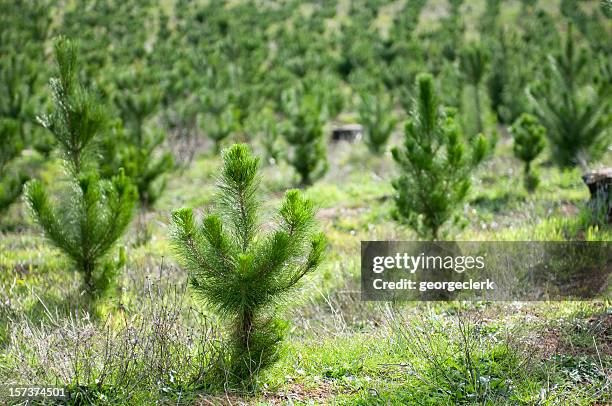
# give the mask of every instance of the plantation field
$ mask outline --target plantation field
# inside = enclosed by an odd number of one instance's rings
[[[68,1],[61,4],[12,1],[0,8],[2,28],[0,139],[0,204],[21,175],[17,196],[0,211],[0,404],[27,404],[9,395],[9,386],[65,386],[70,399],[36,399],[33,404],[126,405],[338,404],[343,405],[603,405],[612,403],[612,307],[609,284],[597,300],[534,302],[369,302],[361,300],[361,241],[612,241],[610,222],[589,205],[590,193],[582,178],[586,171],[612,167],[610,44],[612,5],[606,1],[514,1],[397,1],[277,2],[168,0],[159,2]],[[365,127],[355,141],[332,141],[333,130],[355,122]],[[260,264],[278,275],[239,279]],[[569,76],[544,70],[549,61],[553,69],[583,64]],[[192,208],[198,225],[192,231],[181,208]],[[246,318],[263,338],[243,332]],[[228,284],[211,294],[210,280]],[[493,76],[499,75],[504,92],[496,92]],[[551,113],[566,101],[576,108]],[[8,90],[18,81],[21,99]],[[228,255],[235,273],[224,274]],[[285,276],[291,281],[286,291],[278,287]],[[250,196],[252,171],[259,182]],[[260,204],[251,216],[251,197]]]

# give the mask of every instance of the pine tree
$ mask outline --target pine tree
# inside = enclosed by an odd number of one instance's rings
[[[257,120],[258,131],[260,135],[261,143],[266,155],[266,161],[271,164],[277,164],[283,156],[283,145],[281,145],[281,135],[286,126],[285,123],[279,123],[278,120],[273,111],[266,109],[261,114],[254,117],[254,120]]]
[[[302,185],[310,185],[316,180],[324,175],[328,169],[326,145],[323,131],[324,121],[323,106],[317,95],[310,93],[298,95],[295,91],[285,94],[283,106],[285,113],[289,118],[291,125],[284,134],[287,141],[293,149],[288,158],[289,163],[293,166],[300,176]]]
[[[69,188],[62,193],[60,202],[53,204],[40,180],[27,182],[25,194],[35,219],[41,226],[46,237],[69,258],[77,271],[82,274],[84,289],[91,299],[99,298],[113,286],[120,264],[108,259],[110,251],[129,225],[137,197],[136,190],[122,171],[110,180],[101,180],[96,173],[91,157],[92,145],[106,129],[108,120],[105,110],[92,94],[82,87],[76,79],[77,71],[77,46],[69,39],[59,38],[54,45],[59,76],[50,81],[55,108],[52,115],[41,117],[41,122],[54,136],[62,151],[68,173]]]
[[[23,147],[19,131],[19,124],[15,120],[8,119],[0,119],[0,212],[5,210],[20,196],[23,183],[27,180],[27,176],[20,171],[11,168],[11,161],[18,157]]]
[[[115,79],[116,90],[111,94],[121,118],[123,127],[119,126],[112,135],[104,139],[103,146],[104,164],[102,168],[104,176],[108,177],[117,172],[119,168],[124,168],[126,176],[132,179],[137,188],[141,207],[147,209],[154,205],[165,189],[165,179],[164,175],[173,169],[173,158],[169,152],[159,150],[166,137],[165,131],[149,124],[150,120],[158,110],[161,100],[161,92],[154,84],[154,78],[152,73],[138,66],[134,66],[119,73]]]
[[[544,138],[547,130],[540,123],[536,117],[528,113],[524,113],[514,122],[510,129],[514,139],[514,144],[513,148],[514,154],[517,158],[524,162],[524,180],[525,188],[531,192],[535,190],[539,183],[539,177],[537,173],[531,166],[532,161],[535,160],[545,147],[545,143]]]
[[[248,381],[254,374],[276,361],[285,323],[277,317],[278,306],[288,299],[305,275],[315,270],[322,260],[326,244],[324,234],[315,232],[316,225],[314,204],[295,189],[288,191],[279,210],[277,226],[267,235],[261,234],[258,191],[259,182],[257,158],[253,157],[245,144],[236,144],[223,153],[223,162],[218,187],[217,214],[206,215],[200,226],[196,224],[192,210],[185,208],[173,212],[174,229],[173,244],[178,258],[189,272],[190,282],[195,294],[229,323],[230,347],[229,371],[231,380]]]
[[[501,6],[502,0],[486,0],[486,5],[485,10],[480,18],[479,25],[479,30],[481,34],[485,37],[490,35],[496,32],[500,15],[501,10]]]
[[[201,112],[198,116],[198,125],[203,133],[214,142],[214,150],[215,154],[219,154],[221,150],[223,142],[234,132],[240,128],[241,113],[236,105],[239,97],[232,89],[231,69],[222,69],[217,66],[220,62],[215,58],[213,67],[207,72],[205,77],[207,84],[200,90],[199,99],[201,108]]]
[[[215,154],[220,154],[222,143],[226,139],[235,131],[237,124],[234,115],[234,111],[233,106],[229,105],[217,114],[206,113],[198,116],[198,125],[202,130],[214,143],[214,148]]]
[[[477,128],[477,133],[482,133],[484,129],[482,119],[482,109],[480,97],[480,87],[485,75],[488,63],[489,57],[484,48],[479,44],[470,44],[463,49],[460,55],[460,67],[464,75],[466,81],[472,86],[473,92],[473,97],[475,109]]]
[[[491,107],[499,123],[510,124],[523,112],[527,109],[527,102],[523,90],[529,77],[531,77],[532,66],[526,58],[522,48],[516,46],[521,43],[515,32],[501,27],[497,33],[497,39],[491,47],[492,51],[492,60],[490,72],[486,84]]]
[[[393,148],[392,154],[400,169],[400,176],[392,183],[396,193],[395,199],[396,207],[394,214],[396,218],[407,223],[422,237],[435,239],[439,238],[442,226],[453,217],[456,209],[464,202],[471,184],[470,175],[475,166],[482,161],[487,151],[488,143],[482,135],[476,136],[468,147],[466,143],[452,111],[442,113],[434,86],[433,77],[429,74],[420,74],[416,81],[417,94],[410,120],[405,125],[404,148]]]
[[[366,93],[361,96],[361,103],[359,106],[359,113],[360,121],[364,128],[365,141],[370,150],[376,154],[384,153],[386,144],[397,124],[397,119],[392,112],[393,107],[390,98],[382,96],[376,96]]]
[[[17,127],[17,133],[23,146],[31,147],[48,156],[53,147],[52,138],[37,125],[35,118],[35,113],[39,105],[44,104],[37,93],[41,76],[40,72],[44,72],[45,67],[33,59],[43,52],[37,46],[28,44],[20,48],[9,47],[1,53],[7,52],[0,60],[0,119],[12,121]]]
[[[570,24],[567,31],[565,46],[563,52],[555,56],[550,55],[548,67],[545,72],[545,76],[540,82],[527,88],[527,94],[536,114],[546,128],[552,158],[559,167],[568,167],[576,165],[588,158],[596,159],[606,150],[610,141],[610,96],[598,91],[580,86],[583,73],[594,79],[594,75],[584,71],[589,62],[585,53],[576,50]]]

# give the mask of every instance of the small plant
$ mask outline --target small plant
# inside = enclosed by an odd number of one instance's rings
[[[277,317],[278,307],[298,285],[303,277],[317,268],[323,258],[326,242],[324,234],[315,232],[315,211],[313,202],[305,198],[296,190],[288,191],[280,208],[277,227],[267,235],[260,235],[259,202],[257,196],[259,182],[258,161],[244,144],[237,144],[224,152],[219,184],[218,207],[219,213],[206,216],[200,225],[196,225],[192,210],[187,208],[173,212],[174,229],[173,244],[178,258],[189,271],[191,285],[197,296],[214,309],[229,323],[230,343],[229,365],[230,379],[245,382],[276,360],[286,323]]]
[[[490,73],[486,82],[487,91],[492,109],[499,123],[510,124],[523,112],[527,110],[527,102],[523,90],[526,84],[527,79],[531,76],[529,64],[525,62],[525,58],[519,51],[516,45],[519,41],[516,33],[508,29],[500,28],[497,33],[497,39],[491,47],[492,51],[492,59]]]
[[[579,84],[588,61],[584,53],[576,51],[570,23],[568,29],[564,51],[555,57],[549,55],[549,63],[545,79],[528,88],[527,92],[536,114],[546,128],[553,159],[559,167],[570,167],[581,163],[589,158],[596,159],[608,148],[610,140],[610,95],[595,91],[589,91]],[[609,86],[602,82],[600,86]]]
[[[482,133],[484,129],[482,119],[482,106],[480,98],[480,86],[484,78],[488,63],[489,57],[482,45],[478,44],[470,44],[463,49],[460,55],[460,67],[467,82],[472,86],[477,126],[477,132]]]
[[[55,42],[55,54],[60,76],[50,80],[55,109],[52,115],[40,118],[41,122],[54,136],[63,153],[70,186],[62,196],[61,202],[56,206],[51,202],[42,183],[36,179],[26,185],[26,197],[35,218],[42,228],[46,237],[69,258],[77,271],[82,274],[84,290],[91,299],[99,298],[109,290],[116,278],[117,271],[124,261],[124,255],[120,254],[119,263],[107,259],[110,251],[129,225],[137,197],[136,189],[122,171],[110,180],[100,180],[90,159],[91,145],[106,129],[108,119],[105,111],[97,100],[77,82],[77,47],[71,40],[61,38]]]
[[[202,130],[214,143],[214,151],[216,155],[220,153],[223,141],[229,137],[235,129],[236,123],[235,124],[234,112],[231,105],[217,115],[208,113],[198,116],[198,125]]]
[[[310,185],[325,174],[328,168],[324,135],[324,115],[322,103],[315,94],[309,93],[299,95],[294,92],[286,94],[283,107],[291,122],[291,126],[285,133],[285,138],[292,147],[292,153],[288,158],[289,163],[293,166],[300,176],[302,185]]]
[[[393,107],[390,98],[382,96],[378,97],[368,94],[361,95],[361,103],[359,106],[359,111],[360,121],[364,127],[365,131],[365,136],[364,140],[371,151],[376,154],[380,154],[384,152],[386,144],[397,124],[397,119],[392,112]]]
[[[392,183],[396,193],[395,200],[396,204],[395,217],[406,222],[422,237],[435,239],[439,237],[441,228],[453,215],[455,211],[464,201],[471,184],[470,175],[472,171],[485,157],[489,144],[482,135],[476,136],[468,147],[452,112],[441,113],[434,85],[433,78],[430,74],[420,74],[416,81],[417,94],[410,120],[405,125],[404,148],[393,148],[392,154],[400,169],[400,176]]]
[[[464,404],[493,405],[508,404],[510,399],[514,399],[516,382],[526,378],[525,367],[530,365],[524,345],[512,337],[521,335],[521,331],[514,328],[505,331],[485,323],[481,311],[475,310],[470,312],[459,307],[453,310],[454,316],[450,317],[438,314],[419,314],[408,321],[397,312],[389,312],[389,319],[395,335],[393,342],[397,343],[397,352],[406,361],[401,364],[405,373],[419,381],[416,397],[421,396],[429,402],[423,404]]]
[[[40,128],[35,121],[35,111],[42,102],[37,92],[39,79],[44,69],[32,55],[35,51],[36,45],[21,47],[8,40],[3,38],[3,42],[9,43],[17,49],[2,50],[3,56],[0,61],[0,120],[12,120],[11,127],[17,126],[17,135],[23,145],[34,149],[47,156],[53,147],[51,137]]]
[[[514,145],[513,150],[516,157],[524,162],[524,184],[526,189],[531,192],[535,190],[539,183],[539,177],[537,173],[531,166],[532,161],[535,160],[545,147],[544,137],[546,133],[546,129],[540,123],[537,118],[530,114],[524,113],[513,124],[510,129],[514,139]]]
[[[230,85],[225,83],[224,76],[218,73],[211,74],[209,87],[201,89],[199,100],[201,105],[202,113],[198,115],[198,125],[204,134],[214,142],[214,152],[217,156],[221,151],[222,143],[235,131],[240,127],[239,118],[241,113],[234,103],[237,96],[224,88]]]
[[[162,130],[146,125],[157,110],[161,101],[161,91],[152,85],[153,79],[150,73],[136,66],[119,73],[115,80],[117,89],[113,95],[113,99],[120,114],[123,128],[118,128],[116,132],[104,140],[103,147],[105,161],[102,167],[105,176],[110,177],[117,172],[119,168],[124,168],[126,175],[132,179],[137,188],[141,207],[147,209],[154,205],[165,189],[165,182],[164,175],[173,169],[173,159],[171,153],[159,150],[167,135]]]
[[[11,162],[18,157],[23,147],[19,133],[19,125],[15,120],[7,119],[0,119],[0,138],[2,141],[0,144],[0,212],[5,210],[20,196],[23,184],[27,179],[25,174],[11,170],[10,166]]]
[[[261,117],[256,116],[256,118],[259,122],[258,127],[259,127],[258,131],[261,136],[261,143],[266,155],[266,161],[271,164],[276,164],[283,156],[283,145],[281,145],[281,135],[284,127],[282,123],[279,123],[273,112],[269,110],[262,111]]]

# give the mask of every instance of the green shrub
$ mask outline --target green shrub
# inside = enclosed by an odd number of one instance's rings
[[[284,147],[281,143],[281,135],[285,126],[284,123],[279,123],[278,119],[272,111],[268,110],[264,110],[261,114],[257,114],[253,119],[259,122],[255,125],[258,127],[257,131],[260,137],[261,144],[265,152],[266,160],[268,163],[273,164],[278,163],[280,159],[284,156]]]
[[[483,160],[488,148],[488,143],[482,135],[477,136],[468,147],[452,112],[443,113],[439,106],[432,76],[428,74],[422,74],[417,77],[416,85],[417,95],[411,118],[405,125],[405,136],[403,149],[395,147],[392,151],[393,157],[400,169],[400,176],[393,183],[396,193],[395,199],[396,207],[394,214],[397,219],[407,222],[421,237],[437,239],[440,235],[441,227],[452,217],[456,210],[464,202],[471,184],[470,175],[475,166]]]
[[[10,169],[10,164],[21,152],[23,145],[19,132],[19,125],[15,120],[9,119],[0,119],[0,138],[2,141],[0,144],[0,212],[4,211],[20,196],[23,184],[27,179],[24,173]]]
[[[283,133],[292,150],[288,157],[288,161],[295,169],[300,176],[301,185],[310,185],[316,180],[324,175],[328,169],[326,145],[324,134],[324,107],[318,96],[312,93],[300,94],[296,92],[290,92],[285,94],[283,106],[285,113],[288,116],[291,126]]]
[[[536,114],[546,128],[552,158],[559,167],[570,167],[591,159],[597,159],[608,148],[610,140],[610,96],[581,85],[584,74],[587,78],[595,76],[585,70],[589,65],[589,60],[584,52],[576,50],[571,26],[569,24],[564,51],[555,56],[549,55],[549,64],[541,81],[528,88],[528,96]]]
[[[200,97],[200,101],[202,105],[203,112],[198,115],[198,124],[203,133],[214,142],[214,150],[215,154],[219,154],[224,140],[228,138],[238,127],[236,109],[232,102],[232,96],[229,92],[219,89],[216,87],[203,90],[206,94]]]
[[[369,94],[363,94],[361,97],[361,103],[359,106],[359,112],[360,122],[364,127],[365,142],[371,151],[377,154],[383,153],[387,142],[397,124],[397,119],[392,112],[393,107],[390,98],[381,96],[377,97]]]
[[[462,51],[460,55],[460,67],[467,83],[471,85],[473,90],[473,97],[475,109],[477,128],[477,133],[482,133],[484,130],[482,119],[482,105],[480,97],[480,86],[484,79],[489,60],[489,56],[484,47],[480,44],[473,43],[466,46]]]
[[[492,46],[492,60],[490,72],[486,82],[488,94],[492,109],[496,116],[498,122],[506,124],[511,123],[523,112],[527,110],[527,100],[523,91],[527,81],[532,74],[533,67],[523,56],[520,51],[519,39],[514,31],[506,29],[500,29],[497,34],[498,39]]]
[[[166,137],[165,131],[147,124],[158,110],[161,100],[161,92],[153,83],[155,79],[150,72],[138,66],[134,66],[120,72],[115,79],[116,88],[112,94],[114,102],[121,116],[122,126],[117,127],[115,132],[106,137],[103,143],[103,149],[104,161],[102,166],[104,177],[110,177],[117,172],[119,168],[124,168],[126,175],[132,179],[137,188],[141,207],[146,208],[152,207],[165,188],[165,182],[164,175],[173,169],[173,157],[168,151],[159,151]]]
[[[108,119],[105,111],[98,101],[77,82],[77,47],[72,41],[61,38],[55,42],[55,54],[60,75],[50,81],[55,107],[53,114],[41,118],[42,123],[54,136],[62,151],[68,172],[69,188],[62,194],[61,201],[54,205],[49,198],[43,184],[37,180],[30,181],[26,186],[26,197],[35,219],[40,224],[47,239],[67,255],[77,271],[82,274],[84,290],[91,299],[99,298],[110,289],[116,278],[116,274],[124,259],[122,254],[118,263],[107,260],[108,254],[129,225],[137,197],[136,189],[122,171],[110,180],[100,180],[91,159],[91,145],[105,131]]]
[[[544,139],[546,130],[533,115],[524,113],[514,122],[510,129],[514,139],[513,153],[519,159],[524,162],[524,183],[527,190],[531,192],[535,190],[539,183],[539,177],[537,173],[531,166],[532,161],[535,160],[545,147],[545,143]]]
[[[323,234],[315,232],[315,212],[313,202],[304,198],[298,190],[288,191],[279,210],[277,226],[267,236],[260,233],[261,218],[259,213],[258,184],[258,159],[252,156],[246,144],[238,144],[225,151],[218,188],[219,192],[217,203],[218,214],[207,215],[200,225],[196,225],[192,210],[186,208],[173,212],[174,229],[173,244],[178,258],[189,272],[191,285],[196,295],[229,322],[230,343],[229,370],[231,381],[246,382],[259,371],[273,363],[278,355],[278,345],[282,339],[285,322],[277,317],[278,306],[289,297],[304,276],[316,269],[322,259],[326,244]]]

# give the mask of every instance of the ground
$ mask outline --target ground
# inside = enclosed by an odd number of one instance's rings
[[[194,391],[168,390],[167,399],[194,404],[434,404],[470,401],[494,405],[503,402],[525,404],[605,404],[609,399],[612,358],[612,309],[609,301],[530,303],[380,303],[359,301],[359,252],[361,240],[415,240],[413,231],[391,219],[393,189],[389,183],[397,174],[389,153],[373,158],[360,142],[329,144],[330,172],[304,192],[319,205],[318,218],[331,243],[323,266],[309,279],[286,313],[292,325],[281,362],[259,375],[255,391],[245,395],[238,391],[210,394]],[[98,325],[79,318],[79,281],[59,252],[46,243],[28,215],[27,208],[20,204],[1,220],[5,230],[0,241],[0,275],[3,321],[0,375],[33,379],[70,378],[78,367],[70,364],[79,358],[85,366],[88,356],[75,350],[74,333],[93,346],[112,341]],[[123,242],[128,248],[129,261],[123,272],[119,299],[106,304],[101,317],[112,315],[108,325],[126,324],[124,330],[137,329],[140,321],[153,319],[152,331],[173,338],[174,345],[188,347],[202,327],[201,308],[186,285],[186,274],[176,264],[168,242],[171,210],[188,205],[204,212],[214,199],[215,176],[221,160],[203,151],[188,169],[172,173],[165,195],[151,212],[144,214],[150,239],[144,244],[136,244],[144,228],[136,221]],[[610,239],[610,228],[590,227],[585,204],[589,196],[578,169],[562,172],[541,159],[542,185],[533,195],[523,191],[519,163],[511,156],[511,140],[503,135],[494,154],[476,173],[468,202],[463,209],[464,225],[449,232],[458,240]],[[277,207],[285,189],[295,186],[297,177],[286,164],[272,165],[262,164],[261,196],[265,213]],[[46,163],[48,180],[61,173],[56,161]],[[204,313],[209,332],[217,328],[219,322]],[[461,326],[469,326],[466,344],[462,344]],[[73,357],[59,357],[60,349],[76,352]],[[57,341],[48,338],[54,329],[62,330]],[[144,355],[131,354],[136,363]],[[147,362],[160,362],[150,355]],[[469,358],[464,350],[473,348]],[[392,143],[400,142],[398,133]]]

